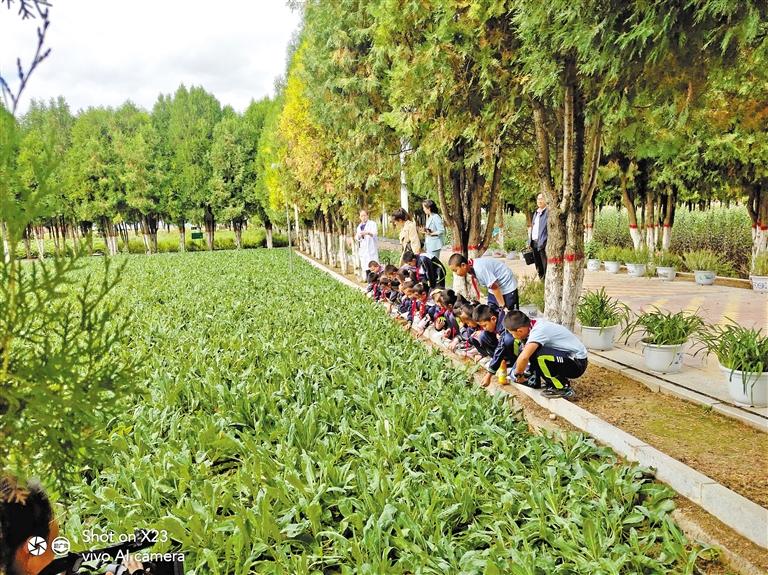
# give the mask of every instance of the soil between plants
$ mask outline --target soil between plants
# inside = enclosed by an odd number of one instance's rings
[[[620,374],[591,365],[584,376],[573,382],[577,397],[575,403],[621,429],[631,434],[762,506],[768,508],[768,434],[719,414],[705,407],[684,401],[665,394],[653,392],[640,383]]]

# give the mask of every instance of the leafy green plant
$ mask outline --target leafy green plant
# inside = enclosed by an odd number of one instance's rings
[[[768,276],[768,252],[764,252],[755,256],[752,268],[752,275],[757,276]]]
[[[521,282],[519,288],[519,296],[521,304],[528,304],[535,305],[539,310],[543,310],[545,305],[545,296],[544,281],[536,277],[526,277]]]
[[[731,320],[727,325],[711,325],[702,333],[701,340],[703,345],[707,352],[716,355],[721,365],[726,368],[743,372],[747,375],[749,379],[756,380],[760,375],[768,370],[768,336],[763,334],[762,330],[744,327]]]
[[[596,240],[592,240],[584,243],[584,251],[586,259],[594,259],[598,258],[598,254],[602,246]]]
[[[508,252],[517,251],[517,252],[521,251],[527,247],[528,243],[526,238],[516,237],[506,237],[504,243],[504,250]]]
[[[617,299],[609,297],[602,286],[599,290],[585,292],[580,299],[577,309],[577,318],[582,326],[593,327],[607,327],[614,326],[627,321],[630,311],[628,306]]]
[[[379,255],[380,263],[387,264],[398,265],[400,261],[400,251],[394,250],[383,249],[379,249]]]
[[[653,262],[655,266],[660,267],[672,267],[677,268],[681,267],[682,261],[680,257],[668,251],[662,251],[656,253],[653,258]]]
[[[643,248],[637,250],[633,250],[629,249],[624,251],[623,256],[623,262],[631,264],[648,264],[651,260],[651,254],[647,248],[643,247]]]
[[[617,246],[609,246],[598,249],[598,254],[599,258],[603,261],[612,261],[623,262],[623,259],[627,250],[624,248]]]
[[[372,573],[419,572],[431,565],[436,573],[503,572],[506,566],[523,560],[542,573],[556,564],[572,571],[590,572],[593,561],[620,563],[626,572],[676,573],[697,555],[669,518],[674,494],[587,437],[572,433],[560,439],[530,434],[524,421],[509,414],[506,404],[466,385],[468,373],[451,367],[439,354],[430,354],[360,293],[340,287],[334,280],[283,251],[242,250],[130,258],[117,292],[135,312],[131,352],[147,358],[136,378],[143,397],[122,404],[120,415],[96,428],[97,437],[109,443],[110,453],[91,458],[87,479],[72,486],[63,531],[79,549],[84,529],[98,527],[122,533],[140,524],[167,531],[169,540],[152,551],[184,550],[186,570],[227,574],[298,572],[352,573],[364,567]],[[293,312],[301,316],[301,328],[283,318],[286,294],[290,294]],[[594,561],[577,553],[562,554],[563,548],[592,550]],[[564,489],[557,477],[574,477],[581,478]],[[322,337],[333,325],[333,337]]]
[[[691,313],[684,310],[674,313],[654,307],[647,311],[636,314],[634,319],[628,322],[621,335],[627,343],[631,336],[639,333],[644,336],[642,342],[655,345],[681,345],[701,334],[705,324],[702,318],[695,313]]]
[[[714,272],[718,275],[733,275],[733,269],[729,263],[724,260],[723,256],[711,250],[698,250],[688,252],[683,255],[683,261],[686,268],[690,271],[710,271]]]

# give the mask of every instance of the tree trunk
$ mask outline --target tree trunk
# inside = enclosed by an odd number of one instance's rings
[[[595,205],[594,200],[589,203],[586,210],[585,219],[585,230],[584,239],[585,243],[593,241],[593,232],[595,217]]]
[[[399,156],[400,160],[400,200],[401,206],[405,211],[409,211],[409,198],[405,168],[406,154],[409,144],[403,137],[400,140],[401,151]]]
[[[242,242],[243,220],[236,220],[232,222],[234,231],[236,248],[238,250],[242,249]]]
[[[661,246],[662,251],[668,251],[671,245],[671,234],[675,213],[677,196],[676,191],[668,190],[665,199],[664,219]]]
[[[494,165],[490,183],[482,174],[479,165],[466,166],[464,161],[465,157],[465,141],[457,140],[454,144],[450,159],[452,163],[450,170],[452,197],[450,208],[445,210],[444,214],[451,213],[450,222],[454,231],[454,252],[459,252],[470,258],[480,256],[489,246],[497,213],[499,184],[501,175],[500,164],[501,157],[498,151],[494,156]],[[482,227],[482,208],[487,198],[488,218],[484,231]],[[439,184],[438,191],[441,196],[441,205],[447,204],[445,193]]]
[[[270,220],[265,223],[266,239],[266,247],[269,249],[273,249],[273,225]]]
[[[642,242],[642,235],[638,226],[637,210],[635,204],[635,194],[629,191],[628,186],[628,176],[631,165],[631,160],[625,156],[621,155],[618,160],[620,172],[620,187],[622,203],[627,211],[629,223],[629,231],[633,244],[634,249],[638,250]]]
[[[748,183],[749,194],[747,204],[748,212],[752,221],[752,237],[753,241],[752,250],[752,266],[754,266],[755,259],[760,255],[768,251],[768,190],[762,181]]]
[[[182,218],[177,224],[179,231],[179,252],[183,254],[186,250],[186,235],[185,222]]]
[[[38,257],[41,262],[45,259],[45,227],[40,225],[34,226],[33,231],[38,252]]]
[[[338,237],[339,253],[338,251],[339,266],[342,273],[346,275],[348,272],[348,261],[346,247],[346,234],[342,231]]]
[[[129,254],[130,252],[128,227],[126,223],[122,223],[117,228],[124,245],[125,253]]]
[[[206,236],[207,246],[209,251],[214,251],[215,231],[215,217],[210,206],[206,204],[204,212],[204,224],[206,232]]]
[[[589,158],[586,152],[585,116],[583,98],[577,79],[576,64],[574,58],[567,58],[563,69],[562,146],[562,163],[556,158],[555,165],[562,164],[562,187],[559,193],[555,190],[552,169],[547,111],[539,100],[533,101],[537,167],[541,190],[548,202],[548,265],[545,280],[545,317],[572,330],[575,324],[575,313],[582,286],[584,273],[583,261],[584,219],[584,208],[592,201],[600,155],[600,141],[603,121],[598,117],[591,127]]]
[[[25,228],[23,236],[25,252],[25,258],[30,261],[31,258],[31,240],[30,236],[32,231],[30,224]]]
[[[649,191],[645,197],[645,214],[644,218],[645,224],[645,233],[646,247],[649,251],[653,252],[655,249],[657,241],[656,234],[657,230],[656,223],[656,200],[654,192]]]
[[[143,241],[146,255],[152,255],[151,243],[150,243],[148,227],[146,221],[146,215],[141,219],[140,223]]]
[[[0,224],[0,236],[2,236],[3,258],[5,263],[8,264],[10,263],[13,256],[11,249],[8,233],[7,223],[3,220]]]
[[[497,218],[499,225],[499,231],[497,240],[499,247],[502,251],[505,251],[504,243],[505,239],[503,203],[499,201]]]

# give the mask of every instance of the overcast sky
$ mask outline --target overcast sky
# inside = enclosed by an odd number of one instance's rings
[[[173,93],[180,84],[201,85],[216,96],[221,103],[242,111],[251,101],[273,93],[274,79],[285,72],[287,46],[299,26],[300,14],[288,7],[285,0],[232,0],[217,2],[202,0],[51,0],[50,25],[47,42],[53,52],[31,77],[18,113],[25,113],[30,98],[43,99],[64,95],[73,113],[90,106],[118,106],[128,99],[150,111],[159,93]],[[0,4],[0,71],[16,88],[15,57],[20,56],[26,65],[35,49],[37,21],[22,21],[16,14],[17,0],[9,11],[4,2]]]

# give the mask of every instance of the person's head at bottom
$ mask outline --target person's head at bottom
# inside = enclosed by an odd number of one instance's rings
[[[59,527],[54,517],[50,501],[42,488],[37,482],[31,482],[25,487],[19,486],[13,477],[0,477],[0,575],[36,575],[54,559],[52,541],[59,536]]]

